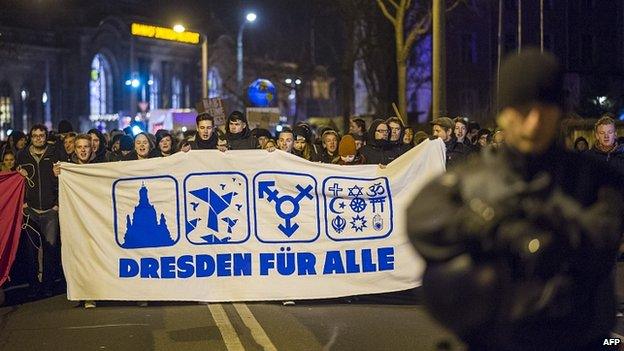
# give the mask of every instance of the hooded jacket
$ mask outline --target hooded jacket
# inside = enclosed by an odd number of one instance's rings
[[[360,150],[361,155],[364,157],[366,164],[381,164],[386,165],[396,158],[396,155],[390,151],[390,145],[388,140],[375,140],[375,131],[380,124],[385,124],[385,121],[376,118],[370,125],[367,135],[367,144],[363,146]]]
[[[228,117],[226,123],[226,138],[230,150],[238,150],[259,149],[259,144],[257,138],[251,134],[248,124],[246,116],[242,113],[237,111],[233,111]],[[243,130],[239,133],[234,134],[229,132],[229,123],[233,120],[240,120],[246,124]]]
[[[99,130],[95,129],[88,130],[88,134],[96,134],[100,142],[98,148],[95,152],[92,160],[90,163],[98,163],[107,162],[111,158],[106,149],[106,143],[105,139],[103,135]]]
[[[59,161],[59,154],[56,146],[48,144],[42,156],[38,160],[30,151],[31,147],[26,147],[19,152],[16,157],[16,165],[27,172],[25,203],[31,208],[41,211],[49,210],[58,204],[58,179],[53,173],[53,164]]]

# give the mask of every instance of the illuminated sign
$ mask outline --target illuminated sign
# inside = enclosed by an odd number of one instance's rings
[[[136,23],[132,23],[131,27],[131,31],[132,35],[153,38],[179,42],[191,44],[198,44],[200,40],[200,34],[195,32],[186,31],[179,33],[170,28],[160,27],[149,25]]]

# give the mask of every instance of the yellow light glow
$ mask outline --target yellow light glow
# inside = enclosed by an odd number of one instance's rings
[[[131,28],[131,34],[137,36],[173,41],[191,44],[198,44],[200,40],[200,34],[195,32],[185,31],[179,33],[170,28],[160,27],[149,25],[136,23],[132,23]]]

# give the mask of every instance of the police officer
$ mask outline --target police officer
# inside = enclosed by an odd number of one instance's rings
[[[624,175],[605,169],[608,165],[582,155],[569,153],[555,145],[562,110],[562,74],[555,57],[535,50],[526,51],[505,61],[501,68],[497,122],[506,132],[506,145],[496,152],[487,152],[431,182],[416,197],[408,210],[408,231],[412,243],[428,263],[423,278],[423,290],[427,307],[436,318],[453,331],[474,350],[603,350],[603,344],[615,322],[614,295],[612,273],[620,236],[623,231]]]

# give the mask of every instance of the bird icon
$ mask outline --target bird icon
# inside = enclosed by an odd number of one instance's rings
[[[243,205],[241,204],[235,204],[236,207],[238,211],[240,211]]]
[[[221,189],[224,190],[226,185],[227,184],[220,184]]]
[[[193,211],[197,211],[196,210],[199,204],[198,202],[190,202]]]

